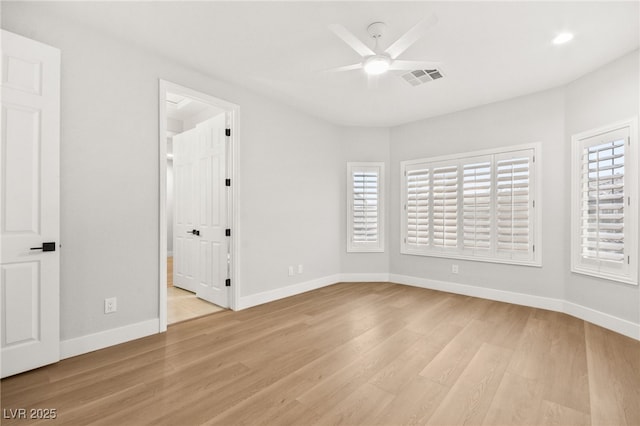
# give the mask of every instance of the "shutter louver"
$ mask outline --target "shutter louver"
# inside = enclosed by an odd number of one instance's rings
[[[458,209],[457,203],[458,181],[458,166],[450,166],[435,168],[433,170],[433,219],[433,246],[440,247],[448,248],[457,246],[457,231]]]
[[[463,248],[473,250],[489,250],[491,246],[491,185],[492,187],[491,165],[490,161],[468,164],[464,164],[463,170]]]
[[[353,195],[352,204],[353,208],[352,212],[353,216],[353,242],[359,243],[368,242],[376,242],[378,238],[378,173],[374,172],[356,171],[352,173],[353,185]]]
[[[625,260],[624,247],[624,238],[625,202],[624,183],[625,141],[622,139],[583,148],[582,152],[581,183],[581,254],[584,259],[621,263]]]
[[[496,164],[496,191],[497,253],[524,254],[530,252],[530,165],[531,159],[527,156],[498,160]]]
[[[406,194],[407,198],[406,205],[406,243],[414,245],[420,245],[424,246],[429,244],[429,211],[430,203],[429,199],[430,195],[430,174],[428,169],[417,169],[406,172]]]

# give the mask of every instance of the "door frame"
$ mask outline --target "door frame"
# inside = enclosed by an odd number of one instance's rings
[[[166,140],[167,126],[166,93],[170,92],[178,94],[209,104],[224,110],[228,114],[231,131],[229,142],[227,169],[227,177],[231,179],[231,186],[228,195],[228,225],[232,230],[230,241],[230,269],[231,287],[229,293],[229,305],[232,310],[237,310],[240,298],[239,257],[239,249],[238,244],[240,232],[238,225],[238,201],[239,187],[238,182],[239,146],[239,106],[219,98],[159,78],[159,133],[158,137],[159,151],[159,278],[159,332],[167,331],[167,216],[166,212],[167,202],[167,159]]]

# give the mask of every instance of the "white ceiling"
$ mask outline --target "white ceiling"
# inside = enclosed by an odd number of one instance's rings
[[[639,47],[639,2],[517,2],[264,2],[91,2],[39,3],[41,11],[85,24],[185,64],[217,78],[241,85],[338,124],[370,126],[390,126],[464,109],[562,85]],[[324,69],[358,62],[359,56],[327,29],[328,24],[339,23],[367,42],[366,26],[375,21],[383,21],[389,26],[380,47],[385,48],[420,20],[432,13],[436,14],[438,23],[398,59],[440,60],[445,78],[416,87],[409,86],[396,72],[379,77],[377,84],[370,84],[361,70],[339,73],[325,73]],[[551,39],[561,30],[575,33],[573,42],[559,46],[551,45]]]

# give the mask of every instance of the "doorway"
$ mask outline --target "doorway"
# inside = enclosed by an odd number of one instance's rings
[[[171,83],[161,80],[159,97],[160,107],[160,262],[160,332],[165,331],[168,324],[215,312],[236,305],[237,286],[231,286],[235,276],[235,211],[234,180],[237,136],[235,127],[238,117],[238,107],[220,99]]]

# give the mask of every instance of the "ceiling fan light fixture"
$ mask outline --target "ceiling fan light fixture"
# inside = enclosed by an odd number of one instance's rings
[[[377,75],[385,73],[389,68],[391,64],[391,61],[389,57],[381,55],[375,55],[367,58],[363,66],[365,72],[370,75]]]
[[[552,41],[553,44],[558,45],[563,44],[573,39],[574,37],[573,33],[567,32],[563,32],[558,34],[557,34],[555,38]]]

